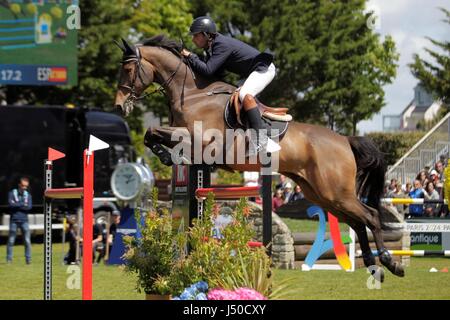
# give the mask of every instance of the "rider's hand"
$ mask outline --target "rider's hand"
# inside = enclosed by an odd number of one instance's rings
[[[182,49],[181,54],[186,57],[189,57],[191,53],[191,52],[185,49]]]

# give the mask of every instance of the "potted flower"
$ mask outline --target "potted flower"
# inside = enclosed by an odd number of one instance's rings
[[[221,208],[214,203],[213,195],[209,194],[205,202],[205,209],[201,219],[195,219],[192,226],[187,233],[191,250],[185,258],[178,261],[173,267],[170,278],[172,285],[175,300],[197,300],[250,299],[257,300],[271,297],[273,291],[271,265],[271,261],[264,247],[249,246],[255,236],[255,232],[247,219],[250,209],[245,199],[241,199],[234,210]],[[219,216],[228,222],[218,227],[215,223]],[[227,215],[226,219],[221,215]]]

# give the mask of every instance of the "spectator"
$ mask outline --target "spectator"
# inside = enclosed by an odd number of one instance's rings
[[[442,197],[443,185],[439,177],[439,175],[437,171],[433,169],[430,174],[430,181],[433,182],[435,190],[436,190],[438,194]]]
[[[410,197],[414,199],[424,198],[424,193],[422,185],[420,181],[421,180],[416,179],[414,182],[414,188],[409,194]],[[422,216],[423,214],[423,205],[420,205],[416,204],[414,205],[410,205],[409,208],[409,214],[413,216]]]
[[[284,204],[284,199],[283,192],[281,189],[277,189],[274,196],[272,200],[272,211],[276,212],[276,210]]]
[[[426,186],[429,180],[428,181],[428,177],[427,174],[425,170],[421,170],[423,171],[420,171],[418,175],[416,176],[416,180],[419,180],[422,186],[422,188]]]
[[[286,181],[286,177],[284,175],[280,174],[280,181],[275,187],[276,191],[277,190],[279,189],[284,190],[285,187],[288,182]]]
[[[435,190],[433,182],[429,181],[425,189],[424,196],[425,200],[440,200],[440,197],[437,191]],[[439,216],[440,206],[439,204],[425,204],[424,209],[425,207],[425,214],[430,217]]]
[[[405,195],[409,197],[409,193],[411,192],[412,188],[412,184],[409,182],[408,181],[405,185]]]
[[[397,181],[396,179],[392,179],[389,184],[386,183],[387,190],[386,188],[385,194],[387,198],[393,198],[396,190]]]
[[[108,254],[111,252],[118,225],[119,225],[120,221],[120,212],[118,211],[113,211],[111,215],[112,221],[111,220],[111,225],[109,227],[109,235],[107,231],[108,229],[106,225],[102,228],[102,236],[103,250],[102,250],[97,258],[97,263],[100,263],[101,259],[105,258],[105,257],[107,253],[107,246],[108,248]]]
[[[78,230],[78,226],[75,222],[75,218],[68,218],[67,222],[68,224],[68,228],[66,232],[66,240],[69,244],[69,250],[64,259],[66,265],[67,264],[73,264],[77,262],[76,259],[76,251],[78,235],[77,236]]]
[[[103,249],[103,245],[102,240],[103,242],[102,229],[100,225],[99,225],[95,222],[95,218],[93,218],[93,239],[92,243],[93,255],[93,261],[95,261],[95,252],[101,252]]]
[[[397,183],[397,184],[393,193],[392,194],[392,198],[405,198],[406,196],[402,189],[402,187],[401,183]],[[394,206],[399,214],[404,215],[405,213],[405,205],[401,204],[399,204]]]
[[[28,214],[32,208],[32,199],[31,195],[28,191],[29,185],[29,179],[25,177],[21,177],[17,188],[9,192],[8,197],[8,201],[10,212],[10,217],[9,234],[7,246],[7,263],[11,263],[13,256],[13,247],[16,239],[17,229],[21,229],[25,247],[25,256],[26,264],[31,264],[31,246],[30,231],[28,221]]]
[[[293,193],[292,190],[292,186],[290,182],[287,182],[285,186],[283,191],[284,195],[284,203],[288,203],[290,198],[291,197]]]
[[[397,179],[391,179],[390,184],[388,190],[388,195],[389,199],[391,196],[389,196],[391,193],[391,195],[395,192],[397,184]]]
[[[301,199],[304,199],[304,194],[303,194],[300,186],[298,185],[296,185],[294,189],[294,193],[292,195],[289,200],[289,202],[294,202]]]
[[[437,171],[439,178],[439,180],[443,181],[445,177],[444,176],[444,166],[442,161],[437,161],[435,165],[435,170]]]

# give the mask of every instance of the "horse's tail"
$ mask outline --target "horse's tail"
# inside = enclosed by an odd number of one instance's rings
[[[383,229],[393,229],[383,222],[383,218],[386,214],[386,210],[381,205],[380,200],[383,194],[385,181],[385,175],[387,170],[387,166],[384,158],[384,154],[380,151],[372,140],[366,137],[349,136],[348,140],[351,146],[356,162],[357,167],[356,184],[357,195],[362,202],[371,207],[378,210]]]

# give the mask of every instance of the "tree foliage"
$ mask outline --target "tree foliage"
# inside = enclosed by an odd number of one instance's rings
[[[430,62],[423,59],[417,54],[414,55],[414,62],[410,66],[412,72],[415,77],[420,80],[422,84],[428,91],[433,93],[435,98],[442,100],[446,112],[450,112],[450,41],[439,42],[428,37],[426,38],[434,45],[442,50],[442,53],[437,52],[427,48],[425,49],[435,61],[435,63]],[[450,11],[443,8],[441,10],[447,18],[443,21],[450,25]]]
[[[6,88],[6,93],[9,103],[13,104],[19,101],[30,104],[61,104],[72,103],[78,106],[98,107],[108,111],[113,110],[122,53],[113,41],[123,38],[136,42],[142,38],[147,38],[162,33],[177,39],[181,34],[185,34],[192,20],[192,16],[189,12],[189,3],[185,0],[160,0],[156,1],[126,0],[107,1],[101,0],[80,0],[81,16],[81,29],[78,34],[79,38],[78,51],[78,69],[79,85],[74,87],[48,87],[10,86]],[[138,106],[127,120],[131,128],[142,134],[142,113],[148,110],[154,110],[159,116],[167,113],[167,102],[162,96],[151,96]]]
[[[164,32],[173,39],[187,38],[187,31],[193,16],[209,14],[216,20],[221,32],[246,41],[261,50],[268,48],[274,52],[278,75],[261,96],[268,105],[288,107],[297,120],[328,125],[335,130],[345,133],[355,133],[358,122],[369,118],[384,106],[384,94],[382,87],[395,77],[398,57],[394,43],[390,37],[381,40],[379,35],[369,28],[367,23],[370,13],[364,13],[366,0],[333,1],[329,0],[306,0],[302,1],[282,0],[235,0],[219,2],[208,0],[160,0],[156,1],[128,0],[107,1],[101,0],[81,0],[82,28],[79,33],[79,85],[73,88],[63,87],[9,87],[7,91],[9,104],[20,100],[33,104],[63,104],[69,102],[79,105],[100,107],[108,111],[112,110],[120,62],[121,54],[112,41],[123,37],[134,41]],[[141,114],[148,109],[160,116],[168,115],[167,100],[161,96],[153,95],[142,102],[128,120],[130,127],[142,134]],[[229,77],[228,81],[237,81],[236,77]]]
[[[366,0],[337,1],[321,0],[292,1],[288,0],[268,0],[263,2],[255,0],[230,1],[214,4],[207,0],[192,1],[193,15],[210,14],[218,22],[221,32],[247,41],[261,50],[268,48],[275,52],[277,72],[276,78],[263,94],[263,100],[272,105],[288,107],[297,120],[327,124],[333,129],[346,133],[356,133],[356,125],[359,121],[368,119],[384,107],[384,85],[392,82],[396,72],[398,57],[393,39],[388,36],[382,41],[379,35],[369,28],[367,21],[371,13],[364,13]]]
[[[404,155],[408,151],[424,136],[426,132],[422,131],[416,131],[412,132],[385,133],[369,133],[367,136],[371,138],[377,146],[381,152],[385,153],[385,159],[388,165],[392,165]]]

